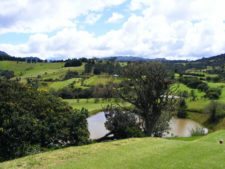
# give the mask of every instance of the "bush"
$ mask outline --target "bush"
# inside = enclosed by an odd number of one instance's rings
[[[214,100],[219,99],[219,98],[221,94],[221,89],[219,88],[211,88],[207,90],[205,96],[206,97],[212,100]]]
[[[0,71],[0,78],[1,76],[7,79],[10,79],[14,77],[14,72],[9,70],[3,70],[5,71]]]
[[[205,108],[205,112],[209,114],[210,114],[209,121],[210,122],[214,123],[220,120],[220,119],[225,117],[225,105],[221,103],[214,101],[213,101]]]
[[[68,87],[64,87],[66,88],[63,88],[57,91],[53,91],[53,94],[64,99],[70,99],[85,98],[92,98],[93,94],[93,89],[91,88],[84,89],[78,88]]]
[[[69,70],[64,77],[64,80],[66,80],[78,77],[79,73],[75,71],[71,71]]]
[[[10,159],[21,156],[40,151],[44,148],[53,147],[61,147],[71,145],[78,145],[87,143],[89,136],[86,119],[88,115],[87,110],[75,111],[66,103],[61,101],[62,100],[44,92],[39,92],[31,88],[22,85],[17,82],[2,80],[0,80],[0,158],[4,159]]]
[[[206,83],[201,83],[197,86],[197,90],[198,88],[200,91],[204,91],[204,92],[208,90],[209,87],[208,86]]]
[[[214,82],[218,82],[222,79],[218,76],[214,76],[216,77],[207,77],[206,80],[209,81]]]
[[[192,129],[191,132],[191,136],[202,136],[206,134],[205,131],[205,129],[203,128],[195,128],[197,129]]]
[[[110,107],[105,111],[105,115],[107,120],[105,123],[106,128],[113,134],[115,138],[120,139],[125,138],[136,137],[140,137],[144,135],[143,132],[140,127],[141,126],[137,121],[137,117],[132,112],[124,111],[120,110],[122,109]]]
[[[197,78],[192,78],[182,77],[181,79],[180,77],[180,82],[184,83],[186,85],[191,88],[196,89],[198,89],[202,91],[206,91],[208,89],[208,85],[204,82],[203,82]]]
[[[101,73],[100,69],[98,68],[94,68],[93,74],[94,73],[96,75],[100,75]]]

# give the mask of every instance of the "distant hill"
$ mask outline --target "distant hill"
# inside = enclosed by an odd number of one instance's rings
[[[151,59],[142,57],[132,56],[113,56],[109,57],[99,58],[99,60],[107,60],[123,62],[138,62],[153,61],[166,61],[166,60],[165,58],[161,58]]]
[[[0,51],[0,61],[4,61],[2,60],[9,61],[20,61],[35,62],[42,62],[42,60],[40,58],[36,57],[26,57],[22,58],[20,57],[16,57],[12,56],[7,53],[3,51]]]
[[[10,60],[12,57],[10,55],[3,51],[0,51],[0,60]]]
[[[31,57],[33,56],[29,57],[22,58],[26,60],[24,61],[31,62],[42,62],[44,60],[41,60],[41,59],[37,57]]]
[[[9,56],[6,52],[2,51],[0,51],[0,56]]]
[[[224,66],[225,64],[225,54],[222,54],[218,55],[206,58],[199,59],[195,61],[192,61],[193,64],[200,64],[206,66]]]

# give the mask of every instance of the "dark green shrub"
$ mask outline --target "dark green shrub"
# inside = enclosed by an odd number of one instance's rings
[[[1,76],[7,79],[10,79],[14,77],[14,72],[9,70],[3,70],[5,71],[0,71],[0,78]]]
[[[136,117],[134,113],[128,111],[124,111],[118,108],[114,107],[115,108],[110,107],[105,111],[105,115],[107,120],[105,123],[106,128],[113,134],[115,138],[119,139],[124,138],[136,137],[140,137],[144,135],[143,132],[140,127],[141,126],[137,121],[137,115]]]
[[[21,156],[40,151],[44,148],[53,147],[59,147],[84,144],[88,142],[89,134],[87,127],[87,123],[86,119],[88,115],[87,110],[75,111],[60,99],[53,96],[47,93],[38,91],[13,81],[0,80],[0,158],[5,159],[10,159]]]
[[[219,88],[211,88],[207,90],[205,96],[206,97],[212,100],[214,100],[219,99],[219,98],[221,94],[221,89]]]
[[[67,59],[64,66],[67,67],[78,67],[82,65],[82,61],[77,59],[69,59],[68,61]]]
[[[221,103],[214,101],[213,101],[205,108],[205,112],[209,114],[210,115],[209,120],[212,123],[214,123],[220,120],[220,119],[225,117],[225,105]]]
[[[79,73],[75,71],[71,71],[69,70],[64,77],[64,80],[66,80],[78,77]]]

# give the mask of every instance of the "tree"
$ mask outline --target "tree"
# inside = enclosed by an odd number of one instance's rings
[[[150,63],[129,64],[124,71],[124,75],[126,79],[119,90],[118,88],[119,93],[118,93],[121,98],[125,101],[133,105],[135,110],[135,113],[142,119],[144,127],[145,134],[149,136],[153,135],[156,133],[155,129],[159,120],[163,114],[163,112],[168,111],[169,107],[171,108],[173,104],[172,103],[174,100],[171,94],[170,85],[171,81],[168,79],[167,72],[163,65],[159,63],[150,62]],[[167,125],[169,119],[167,119],[164,124]]]
[[[186,110],[187,106],[185,100],[186,99],[181,98],[178,104],[178,108],[177,117],[180,118],[186,118],[187,115]]]

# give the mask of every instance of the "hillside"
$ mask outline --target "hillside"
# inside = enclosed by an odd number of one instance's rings
[[[175,169],[173,168],[185,169],[189,168],[194,169],[225,169],[225,163],[224,158],[225,150],[225,144],[219,144],[219,139],[225,139],[225,131],[219,131],[204,137],[184,139],[177,139],[173,140],[169,139],[151,138],[132,139],[102,143],[101,143],[78,147],[72,147],[31,156],[3,163],[0,164],[0,169],[51,169],[107,169],[149,169],[153,168],[164,169]]]

